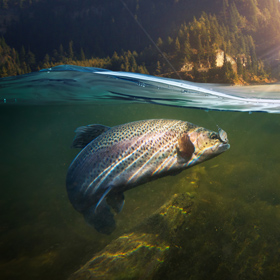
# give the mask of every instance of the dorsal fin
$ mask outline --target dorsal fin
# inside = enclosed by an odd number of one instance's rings
[[[110,129],[110,127],[98,124],[92,124],[90,125],[78,127],[75,131],[76,135],[73,140],[71,148],[83,148],[94,139],[103,133]]]

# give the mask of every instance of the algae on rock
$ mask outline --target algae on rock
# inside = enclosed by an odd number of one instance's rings
[[[187,228],[188,220],[192,210],[193,202],[192,198],[187,194],[181,194],[179,195],[174,195],[170,201],[164,205],[143,223],[136,227],[130,233],[124,234],[105,247],[101,252],[97,254],[80,269],[71,276],[69,280],[96,279],[152,279],[168,257],[177,247],[176,242],[181,239],[181,236]]]

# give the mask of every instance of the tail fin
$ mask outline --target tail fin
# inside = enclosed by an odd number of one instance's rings
[[[107,204],[105,200],[98,206],[97,210],[94,206],[92,206],[85,211],[83,213],[85,219],[87,223],[94,227],[98,232],[105,234],[110,234],[115,230],[116,226],[115,220],[114,219],[114,215],[111,213],[110,208]]]

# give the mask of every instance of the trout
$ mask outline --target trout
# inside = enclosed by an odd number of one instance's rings
[[[132,122],[112,127],[95,124],[76,128],[76,134],[71,147],[82,148],[69,167],[66,180],[66,185],[69,199],[75,209],[83,215],[86,221],[98,231],[105,234],[109,234],[115,229],[116,225],[111,208],[117,213],[121,211],[124,204],[124,191],[153,180],[169,175],[175,175],[188,168],[221,154],[230,147],[226,133],[220,127],[218,133],[182,120],[152,119]]]

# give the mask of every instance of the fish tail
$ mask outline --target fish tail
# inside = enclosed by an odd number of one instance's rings
[[[116,226],[115,220],[114,219],[114,215],[111,213],[110,208],[104,200],[103,203],[100,204],[96,210],[96,206],[92,206],[87,209],[83,212],[84,217],[87,223],[92,226],[99,232],[105,234],[110,234],[115,230]]]

